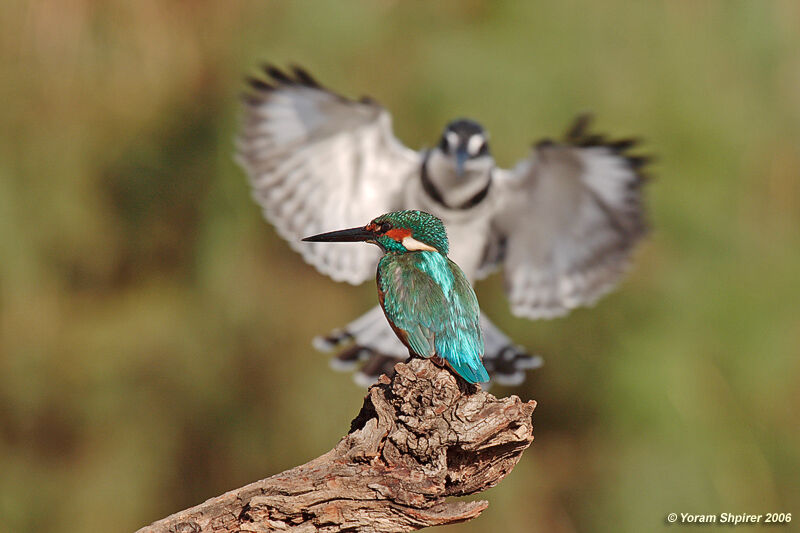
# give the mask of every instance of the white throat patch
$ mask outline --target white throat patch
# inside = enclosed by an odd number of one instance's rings
[[[436,249],[428,245],[417,240],[410,236],[403,237],[402,244],[407,250],[412,251],[437,251]]]

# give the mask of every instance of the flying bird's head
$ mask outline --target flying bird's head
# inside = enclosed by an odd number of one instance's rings
[[[314,242],[369,242],[377,245],[387,252],[402,253],[420,251],[434,251],[446,255],[448,251],[448,241],[445,227],[440,219],[426,212],[413,210],[404,210],[384,214],[374,219],[366,226],[324,233],[304,238],[303,241]]]
[[[439,144],[427,153],[421,173],[421,183],[428,196],[438,204],[451,209],[467,209],[479,204],[487,196],[492,179],[492,172],[495,167],[495,162],[489,151],[488,135],[481,125],[469,119],[458,119],[448,124],[443,131]]]
[[[474,121],[467,119],[458,119],[451,122],[446,126],[436,149],[443,155],[451,160],[459,177],[464,175],[465,171],[473,167],[484,164],[486,160],[491,161],[488,142],[488,134],[481,125]]]

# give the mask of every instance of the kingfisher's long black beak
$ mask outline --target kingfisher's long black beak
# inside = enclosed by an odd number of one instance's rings
[[[455,154],[456,160],[456,172],[458,177],[462,177],[464,172],[464,167],[465,163],[470,157],[466,147],[462,145],[458,147]]]
[[[375,234],[372,232],[367,230],[363,227],[359,227],[349,229],[334,231],[307,237],[302,239],[302,241],[313,242],[360,242],[375,239]]]

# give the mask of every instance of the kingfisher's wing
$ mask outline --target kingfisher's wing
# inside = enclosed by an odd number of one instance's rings
[[[260,204],[267,219],[274,224],[279,234],[312,265],[335,280],[357,284],[373,276],[379,252],[376,248],[365,246],[328,246],[324,244],[300,243],[302,237],[319,232],[362,225],[376,216],[393,210],[399,200],[405,179],[421,165],[421,156],[401,144],[393,135],[390,114],[376,102],[349,100],[323,88],[305,71],[295,66],[289,74],[272,67],[265,67],[266,79],[251,79],[252,94],[246,95],[243,130],[237,142],[237,160],[245,169],[252,185],[254,198]]]
[[[444,257],[441,265],[425,265],[426,258],[421,253],[384,259],[379,268],[379,289],[382,295],[382,305],[389,321],[399,333],[402,341],[415,353],[423,357],[441,356],[463,377],[473,383],[489,381],[489,377],[481,361],[484,350],[483,338],[480,326],[480,310],[475,293],[458,266]],[[437,282],[429,272],[434,272],[437,268],[448,269],[453,273],[452,281]],[[439,276],[443,279],[450,276]]]
[[[466,277],[458,266],[448,259],[448,266],[454,274],[454,280],[451,298],[451,307],[453,314],[450,320],[439,324],[435,324],[435,330],[444,330],[444,334],[436,334],[435,339],[437,354],[445,358],[458,373],[471,383],[488,382],[490,378],[481,360],[485,350],[482,330],[480,324],[480,311],[478,301],[474,291]]]
[[[520,162],[514,170],[497,172],[496,181],[500,194],[499,208],[494,219],[496,252],[490,261],[504,261],[506,285],[514,315],[537,319],[559,316],[578,306],[591,304],[614,287],[624,273],[632,249],[646,232],[641,191],[645,178],[641,171],[648,158],[629,156],[626,151],[636,143],[632,140],[609,141],[598,135],[589,135],[586,131],[590,118],[581,115],[562,142],[545,141],[537,144],[529,158]]]

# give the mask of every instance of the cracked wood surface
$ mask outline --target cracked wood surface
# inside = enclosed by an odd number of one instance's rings
[[[499,399],[475,386],[456,379],[450,371],[436,366],[430,360],[415,359],[396,365],[396,374],[391,380],[384,376],[368,390],[362,409],[352,422],[349,433],[329,452],[305,464],[234,490],[141,528],[137,533],[262,532],[272,531],[293,532],[401,532],[464,521],[477,517],[489,504],[485,501],[445,501],[447,497],[474,494],[496,485],[511,471],[533,439],[532,413],[536,405],[535,401],[523,402],[516,396]]]

